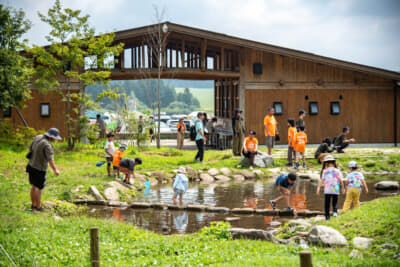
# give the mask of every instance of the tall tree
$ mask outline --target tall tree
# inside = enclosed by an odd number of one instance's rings
[[[30,29],[31,25],[30,21],[25,19],[25,13],[21,10],[16,11],[10,8],[0,5],[0,111],[2,111],[9,107],[21,108],[22,102],[30,98],[29,79],[31,72],[31,65],[27,59],[19,54],[25,47],[26,40],[20,41],[21,37]]]
[[[47,15],[39,14],[40,19],[52,28],[46,38],[51,44],[47,47],[43,47],[35,46],[30,50],[36,63],[34,75],[35,79],[34,84],[45,91],[50,90],[55,90],[61,93],[66,104],[66,122],[68,146],[71,150],[74,146],[77,134],[79,114],[83,115],[83,109],[73,108],[74,104],[83,106],[82,99],[85,99],[84,94],[84,89],[81,89],[79,94],[73,92],[71,87],[73,82],[83,83],[83,88],[87,85],[92,85],[97,82],[108,85],[108,80],[110,73],[109,69],[113,67],[115,59],[123,49],[123,44],[113,45],[114,34],[103,34],[96,36],[94,28],[88,23],[89,15],[81,15],[81,11],[62,7],[59,0],[56,0],[54,6],[48,10]],[[62,87],[60,81],[64,84]]]

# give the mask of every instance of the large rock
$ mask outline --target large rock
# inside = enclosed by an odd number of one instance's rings
[[[109,201],[114,200],[114,201],[118,201],[120,200],[119,193],[117,189],[118,188],[113,187],[109,187],[104,190],[104,194],[107,200]]]
[[[107,187],[113,187],[124,192],[130,189],[131,188],[129,188],[123,184],[120,183],[116,181],[112,181],[106,184]]]
[[[274,164],[274,159],[269,155],[263,152],[259,152],[255,155],[254,160],[254,166],[264,168],[270,166]],[[249,163],[249,158],[242,156],[241,159],[241,165],[244,166],[249,166],[250,162]]]
[[[317,244],[319,245],[332,247],[335,246],[347,246],[348,244],[346,239],[341,233],[334,229],[330,227],[321,225],[317,225],[313,227],[309,233],[309,238],[310,243]]]
[[[231,233],[233,239],[245,239],[260,240],[271,241],[275,243],[279,243],[276,239],[270,232],[258,229],[254,229],[236,228],[231,228],[227,230]]]
[[[148,179],[150,182],[150,186],[154,186],[159,184],[159,181],[155,178],[150,178]]]
[[[214,177],[210,175],[207,173],[201,173],[199,176],[201,181],[208,182],[212,182],[214,181]]]
[[[208,170],[208,174],[212,176],[215,176],[219,174],[219,170],[215,168],[212,168]]]
[[[166,179],[166,175],[164,173],[156,171],[157,172],[153,172],[152,171],[151,176],[157,177],[155,178],[160,182],[161,182]]]
[[[242,170],[241,169],[240,174],[244,176],[245,179],[253,179],[255,178],[255,174],[252,172],[246,170]]]
[[[220,171],[223,175],[227,176],[231,176],[232,172],[231,170],[225,167],[223,168],[221,168]]]
[[[262,177],[264,175],[263,171],[258,169],[259,170],[253,170],[253,173],[258,177]]]
[[[240,174],[236,174],[232,176],[233,180],[237,181],[241,181],[245,180],[245,177],[242,175]]]
[[[374,188],[378,190],[395,190],[399,189],[399,182],[395,181],[380,181],[374,185]]]
[[[354,247],[358,249],[362,249],[362,250],[366,249],[370,247],[373,241],[374,240],[370,238],[360,237],[354,237],[352,241]]]
[[[229,181],[232,180],[228,177],[224,175],[216,175],[215,178],[216,180],[222,182]]]
[[[231,210],[232,213],[241,214],[252,214],[256,211],[252,208],[235,208]]]
[[[143,182],[147,181],[147,179],[146,175],[141,174],[137,173],[135,173],[135,179],[137,179]]]
[[[92,194],[95,198],[96,200],[101,201],[105,201],[104,197],[102,196],[95,186],[90,186],[88,192],[88,193]]]
[[[295,220],[291,220],[288,222],[289,226],[299,226],[299,225],[307,227],[311,227],[312,225],[310,221],[303,219],[293,219]]]
[[[187,177],[191,180],[195,180],[199,178],[198,175],[197,171],[192,168],[188,166],[185,167],[187,173]]]

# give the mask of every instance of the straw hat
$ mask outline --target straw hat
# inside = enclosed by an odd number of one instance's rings
[[[336,161],[336,160],[332,155],[328,155],[324,157],[323,162]]]
[[[178,173],[186,174],[186,171],[185,167],[180,167],[179,166]]]

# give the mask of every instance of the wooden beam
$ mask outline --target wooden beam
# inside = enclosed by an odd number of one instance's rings
[[[221,71],[224,71],[225,69],[225,52],[223,46],[221,49]]]
[[[142,42],[142,48],[141,46],[142,52],[142,66],[144,69],[146,64],[144,63],[146,62],[145,55],[145,51],[144,42]]]
[[[175,68],[179,68],[179,54],[178,43],[175,43],[175,53],[176,51],[175,60]]]
[[[138,64],[137,68],[138,66],[138,69],[141,69],[142,68],[141,61],[141,48],[140,43],[138,47],[137,48],[137,52]]]
[[[206,69],[207,60],[206,55],[207,44],[207,40],[203,39],[201,41],[201,71],[203,71],[203,73]]]
[[[124,61],[125,53],[125,49],[124,49],[121,54],[120,57],[120,63],[121,61],[120,68],[121,72],[124,72],[125,70]]]
[[[185,41],[186,40],[182,39],[181,55],[181,62],[182,66],[180,67],[184,68],[185,66]]]

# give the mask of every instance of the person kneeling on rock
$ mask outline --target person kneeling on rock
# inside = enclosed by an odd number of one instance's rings
[[[173,187],[174,194],[173,195],[173,201],[176,206],[177,204],[177,197],[179,196],[180,205],[184,204],[183,203],[183,194],[187,191],[188,185],[188,179],[186,175],[186,170],[184,167],[180,167],[178,170],[178,174],[176,176],[174,180]]]
[[[294,173],[290,173],[288,174],[282,174],[277,177],[275,184],[281,193],[282,195],[277,198],[273,200],[270,200],[270,203],[273,209],[277,208],[276,207],[277,202],[278,202],[283,199],[285,199],[286,200],[287,208],[285,208],[285,211],[293,211],[293,208],[290,207],[289,202],[291,191],[296,180],[296,174]],[[288,188],[291,187],[291,189]]]
[[[137,165],[141,165],[142,163],[142,162],[141,158],[129,159],[131,158],[124,158],[120,161],[119,166],[121,172],[125,174],[125,179],[123,180],[123,184],[124,183],[130,184],[130,175],[133,175],[134,178],[134,167]]]

